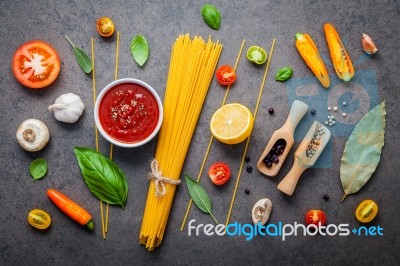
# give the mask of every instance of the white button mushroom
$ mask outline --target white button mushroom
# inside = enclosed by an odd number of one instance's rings
[[[266,225],[264,224],[268,221],[270,214],[272,210],[272,203],[270,199],[266,198],[257,201],[252,210],[252,220],[254,224],[262,223],[260,224],[262,225]]]
[[[22,148],[28,151],[38,151],[44,148],[48,142],[50,137],[48,128],[43,122],[37,119],[28,119],[23,122],[18,129],[16,135],[18,142]]]
[[[85,107],[80,97],[72,93],[66,93],[68,94],[63,94],[56,99],[54,104],[48,107],[48,111],[54,111],[56,119],[63,122],[70,123],[75,123],[79,119],[83,112]]]

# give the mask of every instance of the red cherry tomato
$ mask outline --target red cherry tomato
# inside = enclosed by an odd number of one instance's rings
[[[208,174],[212,182],[216,185],[221,185],[226,183],[229,179],[231,174],[230,173],[230,168],[225,163],[221,162],[217,162],[210,166],[210,167],[208,171]]]
[[[306,214],[305,218],[306,222],[307,225],[312,224],[319,226],[319,222],[321,226],[326,224],[326,217],[325,213],[321,210],[309,210]]]
[[[222,65],[224,66],[219,67],[216,72],[216,77],[218,81],[221,85],[232,85],[236,80],[236,75],[232,67],[227,65]]]
[[[38,89],[48,86],[56,79],[60,71],[60,60],[56,50],[48,43],[38,40],[34,40],[25,43],[18,48],[13,56],[12,67],[14,77],[22,84],[29,88]]]

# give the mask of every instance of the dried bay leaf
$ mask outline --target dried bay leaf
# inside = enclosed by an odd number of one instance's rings
[[[341,161],[340,176],[344,193],[342,201],[346,198],[347,195],[355,193],[361,189],[370,178],[375,171],[380,160],[382,149],[384,145],[384,136],[386,124],[386,116],[385,103],[384,101],[372,109],[358,122],[346,143]]]

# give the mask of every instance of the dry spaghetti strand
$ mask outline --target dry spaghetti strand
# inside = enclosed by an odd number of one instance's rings
[[[95,59],[94,40],[92,36],[91,40],[91,44],[92,64],[92,86],[93,100],[93,104],[95,104],[97,96],[96,89],[96,84],[95,65]],[[105,229],[104,231],[105,225],[103,211],[103,203],[101,199],[100,202],[100,211],[101,215],[102,233],[103,239],[105,239]],[[98,153],[99,149],[99,145],[98,130],[96,126],[97,125],[94,125],[95,135],[95,144],[96,150]]]
[[[204,156],[203,161],[198,174],[197,178],[197,182],[200,182],[201,177],[204,170],[205,165],[207,161],[210,150],[214,139],[213,135],[211,135],[206,151]],[[180,229],[182,232],[184,228],[192,205],[193,201],[194,200],[190,199],[181,225]],[[237,68],[243,49],[245,44],[245,40],[243,40],[239,51],[236,60],[234,67],[234,68],[235,73]],[[226,90],[221,106],[223,106],[225,103],[230,90],[231,85],[229,85]]]
[[[244,149],[238,174],[237,177],[231,201],[230,206],[226,220],[226,226],[228,225],[230,220],[236,195],[239,184],[244,163],[247,152],[251,137],[251,133],[246,142],[245,149]],[[268,60],[263,77],[261,85],[259,90],[259,94],[257,100],[254,113],[254,121],[256,118],[263,90],[268,72],[274,49],[276,41],[276,39],[273,39],[270,51]]]
[[[115,63],[114,80],[117,80],[118,78],[118,71],[119,53],[120,34],[120,32],[117,32],[116,46],[115,55]],[[105,218],[104,219],[105,221],[104,226],[104,232],[107,233],[108,233],[109,214],[109,203],[107,203],[106,206]],[[113,145],[114,144],[110,143],[110,146],[109,157],[111,161],[113,158]]]

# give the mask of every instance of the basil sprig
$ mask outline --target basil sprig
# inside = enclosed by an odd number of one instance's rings
[[[218,30],[220,27],[221,22],[221,18],[219,10],[214,6],[210,4],[205,4],[202,9],[202,16],[207,25],[212,28],[216,30]]]
[[[75,147],[74,151],[84,179],[89,189],[94,196],[101,200],[110,204],[120,205],[124,208],[128,193],[128,187],[126,177],[122,170],[111,160],[100,153],[88,148],[79,147]]]
[[[283,82],[291,78],[291,77],[293,73],[293,69],[289,67],[282,67],[281,70],[280,68],[276,74],[275,79],[277,81],[281,81]]]

